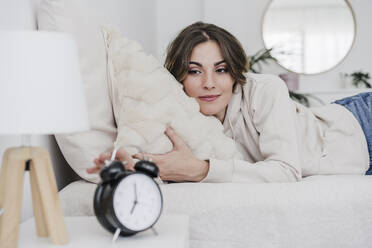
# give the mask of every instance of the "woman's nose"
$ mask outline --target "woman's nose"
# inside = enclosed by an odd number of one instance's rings
[[[206,89],[211,89],[215,87],[214,78],[212,74],[213,73],[206,73],[205,76],[203,87]]]

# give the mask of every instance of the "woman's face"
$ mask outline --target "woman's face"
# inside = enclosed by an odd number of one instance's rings
[[[234,80],[228,70],[226,63],[223,59],[219,45],[214,41],[208,41],[199,44],[193,48],[189,64],[188,72],[187,76],[183,82],[184,87],[187,95],[196,99],[200,106],[201,113],[208,116],[212,115],[218,118],[222,122],[224,120],[226,109],[232,95]]]

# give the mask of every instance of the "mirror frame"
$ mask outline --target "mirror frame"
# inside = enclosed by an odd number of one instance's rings
[[[355,13],[350,2],[350,0],[341,0],[345,2],[350,11],[352,15],[354,27],[354,36],[351,44],[349,49],[342,59],[339,61],[333,66],[328,69],[321,71],[322,72],[312,73],[296,72],[286,68],[279,61],[275,62],[275,63],[288,72],[289,72],[301,75],[309,75],[309,76],[313,75],[317,75],[329,72],[339,66],[349,55],[354,47],[357,35],[357,22]],[[265,49],[269,49],[266,45],[265,43],[263,30],[265,17],[267,14],[268,10],[273,2],[277,0],[270,0],[270,1],[265,8],[263,13],[261,17],[261,35],[263,46]]]

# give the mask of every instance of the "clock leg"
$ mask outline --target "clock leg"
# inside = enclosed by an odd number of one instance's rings
[[[17,247],[18,242],[19,226],[21,213],[21,209],[23,189],[23,184],[25,168],[25,162],[23,154],[24,150],[11,148],[6,150],[3,157],[3,162],[0,174],[0,208],[4,210],[3,214],[0,217],[0,247],[4,248]]]
[[[47,231],[53,243],[58,244],[66,244],[68,241],[68,237],[65,224],[63,218],[62,210],[60,204],[57,187],[49,154],[45,149],[37,148],[33,148],[33,153],[32,157],[34,162],[33,167],[36,177],[37,186],[39,194],[41,199],[40,203],[42,211],[44,211],[44,221],[40,220],[38,221],[46,223]]]

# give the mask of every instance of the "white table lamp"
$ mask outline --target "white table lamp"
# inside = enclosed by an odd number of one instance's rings
[[[88,118],[78,58],[77,48],[72,36],[63,33],[32,31],[0,31],[0,134],[7,134],[21,135],[67,133],[89,130]],[[45,148],[24,146],[15,148],[9,148],[4,153],[0,175],[0,208],[3,212],[0,217],[0,247],[16,247],[18,242],[19,225],[20,219],[24,171],[29,169],[36,228],[38,236],[49,236],[54,244],[64,244],[68,242],[68,238],[58,195],[58,191],[49,154]]]

